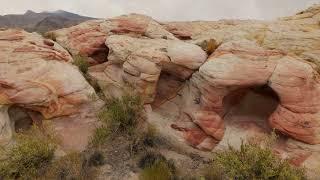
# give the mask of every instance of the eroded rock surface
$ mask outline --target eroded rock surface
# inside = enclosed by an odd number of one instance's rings
[[[181,127],[173,123],[173,128],[183,131],[188,142],[196,148],[210,150],[223,139],[225,128],[224,117],[231,107],[238,103],[245,96],[249,89],[267,86],[274,92],[279,100],[279,105],[269,117],[270,126],[294,138],[307,143],[314,144],[319,143],[318,122],[318,114],[319,108],[316,102],[319,93],[317,65],[317,52],[319,48],[319,7],[316,6],[294,16],[283,18],[272,22],[249,20],[226,20],[207,22],[198,21],[192,22],[159,23],[149,17],[135,14],[103,20],[90,21],[77,26],[52,32],[57,41],[74,55],[79,54],[90,56],[103,50],[108,57],[108,62],[90,68],[89,74],[102,88],[107,96],[120,96],[124,84],[131,84],[144,98],[146,103],[151,104],[155,111],[164,102],[173,98],[180,93],[184,102],[179,119],[188,119],[193,123],[192,127]],[[205,50],[210,56],[207,60],[204,52]],[[187,84],[182,83],[189,79]],[[165,91],[171,95],[166,95]]]
[[[81,113],[82,106],[86,106],[90,101],[90,95],[95,95],[93,88],[87,82],[77,68],[70,64],[73,60],[69,53],[59,45],[53,41],[42,38],[39,34],[33,33],[28,33],[22,30],[12,30],[0,31],[0,84],[0,105],[4,105],[8,106],[13,105],[19,106],[42,114],[43,119],[47,119]],[[4,117],[2,123],[6,122]]]
[[[172,40],[177,39],[176,37],[164,29],[161,25],[151,18],[147,16],[135,14],[126,15],[104,20],[94,20],[85,22],[73,27],[50,32],[48,34],[64,47],[69,50],[72,55],[79,55],[87,56],[92,58],[90,62],[93,64],[101,63],[107,61],[108,49],[105,45],[105,42],[108,36],[119,34],[124,34],[135,37],[146,37],[156,39],[170,39]]]
[[[127,84],[136,90],[144,99],[148,110],[149,122],[158,126],[162,135],[169,141],[179,147],[187,150],[186,142],[197,149],[210,151],[216,148],[224,148],[228,142],[232,142],[237,146],[242,138],[267,135],[273,128],[287,136],[287,139],[279,141],[279,154],[297,164],[315,164],[310,158],[316,156],[319,152],[316,144],[320,144],[320,105],[318,101],[320,94],[319,68],[320,34],[320,6],[314,6],[296,15],[279,19],[274,21],[236,20],[181,22],[172,22],[160,23],[147,16],[132,14],[104,20],[89,21],[73,27],[50,32],[53,38],[73,55],[82,55],[87,56],[90,63],[95,66],[90,67],[88,75],[92,80],[98,84],[107,97],[120,97]],[[45,45],[50,46],[53,42],[45,41]],[[315,147],[311,152],[310,147]]]
[[[110,62],[122,66],[122,72],[121,76],[123,81],[136,87],[138,92],[142,95],[146,103],[151,103],[155,100],[157,86],[161,73],[167,73],[183,81],[189,78],[195,70],[197,70],[206,60],[207,56],[201,48],[195,45],[176,40],[152,39],[141,39],[124,36],[111,36],[107,38],[106,44],[111,51],[108,57]]]
[[[309,64],[303,61],[298,57],[289,56],[280,51],[270,50],[265,50],[254,43],[249,41],[232,41],[221,45],[202,67],[201,65],[199,72],[195,73],[190,81],[189,90],[186,94],[189,99],[184,107],[187,108],[183,111],[210,137],[218,141],[222,139],[224,130],[223,119],[224,115],[237,99],[250,88],[257,87],[268,86],[275,92],[279,99],[279,104],[277,108],[270,117],[269,121],[271,126],[285,134],[302,141],[312,144],[319,144],[319,123],[318,119],[319,115],[319,105],[317,101],[319,92],[319,83],[317,71]],[[207,149],[212,149],[216,144],[211,144]],[[198,142],[195,146],[201,146],[202,142]],[[203,139],[207,146],[207,140]],[[189,95],[194,94],[191,99]]]

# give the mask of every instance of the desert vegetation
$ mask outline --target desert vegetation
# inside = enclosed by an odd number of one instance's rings
[[[54,137],[43,133],[45,127],[40,127],[34,126],[29,130],[17,133],[15,137],[16,141],[10,148],[5,149],[3,159],[0,165],[0,177],[7,179],[77,179],[82,180],[94,178],[97,173],[97,167],[105,164],[109,159],[105,158],[104,151],[112,143],[112,139],[118,141],[117,137],[126,137],[124,140],[128,142],[123,151],[129,151],[131,160],[135,161],[136,165],[139,169],[139,179],[144,180],[166,180],[184,178],[179,175],[179,167],[171,160],[167,160],[157,149],[157,129],[151,125],[147,126],[143,119],[143,105],[142,100],[139,96],[132,94],[127,94],[120,98],[115,98],[106,100],[106,104],[97,115],[100,120],[102,125],[96,129],[94,135],[92,136],[91,143],[87,150],[83,152],[70,152],[63,156],[59,157],[54,157],[58,140]],[[255,141],[242,143],[239,149],[234,148],[230,146],[227,150],[214,153],[211,161],[203,171],[199,172],[200,175],[191,175],[187,178],[214,180],[233,179],[243,180],[252,179],[273,180],[271,179],[288,180],[302,180],[306,179],[304,169],[291,166],[287,160],[280,160],[272,151],[271,147],[276,138],[274,132],[270,137],[263,140],[262,146]],[[122,148],[116,147],[120,152]]]
[[[175,176],[176,178],[176,168],[173,161],[168,161],[165,157],[160,154],[152,152],[147,152],[141,159],[139,163],[140,168],[142,168],[142,170],[140,174],[140,179],[143,180],[167,180],[174,179]]]
[[[230,146],[228,150],[220,152],[214,154],[212,162],[206,170],[204,175],[205,179],[215,179],[219,180],[228,179],[236,179],[240,180],[255,179],[272,180],[270,179],[289,180],[301,180],[306,179],[305,173],[303,169],[291,166],[287,160],[282,160],[277,157],[268,146],[262,147],[256,143],[241,143],[240,149],[236,149]]]
[[[68,152],[62,156],[56,157],[55,153],[58,148],[59,139],[53,135],[53,132],[49,133],[43,133],[46,132],[51,131],[50,126],[40,126],[42,127],[34,126],[28,130],[16,133],[15,138],[15,143],[9,147],[2,147],[0,163],[0,179],[55,179],[59,180],[66,179],[71,179],[83,180],[93,178],[96,167],[101,165],[105,162],[103,156],[98,151]]]
[[[3,153],[4,157],[0,164],[0,176],[6,179],[16,179],[20,178],[25,179],[31,179],[38,176],[43,173],[53,159],[56,145],[52,138],[47,136],[42,133],[40,129],[35,126],[29,130],[25,132],[21,132],[16,134],[16,142],[11,147],[7,148],[3,148]]]
[[[142,119],[143,109],[143,105],[142,100],[139,96],[131,94],[127,94],[119,98],[106,99],[105,101],[106,105],[102,108],[98,115],[99,120],[101,121],[102,125],[96,129],[91,141],[91,144],[95,146],[100,145],[106,142],[107,138],[113,135],[121,133],[123,134],[132,135],[134,134],[137,127]]]
[[[74,61],[73,62],[74,65],[78,67],[80,71],[84,74],[86,74],[88,70],[89,66],[89,62],[87,61],[87,57],[81,55],[77,55],[73,57]]]
[[[47,170],[45,175],[43,179],[59,179],[64,180],[62,179],[71,180],[71,179],[84,180],[94,178],[96,173],[96,169],[94,167],[101,165],[103,162],[103,157],[98,153],[93,153],[86,155],[86,153],[72,152],[71,152],[66,155],[53,161]]]
[[[126,136],[129,143],[129,150],[131,153],[131,159],[141,159],[137,162],[137,166],[141,169],[139,173],[139,179],[144,180],[164,180],[184,178],[180,176],[178,169],[173,161],[168,160],[157,151],[158,146],[155,146],[157,139],[157,129],[151,125],[147,125],[143,120],[143,105],[142,100],[138,95],[128,93],[120,98],[105,99],[106,104],[101,110],[98,115],[102,125],[97,128],[92,138],[91,145],[96,148],[106,147],[110,139],[115,139],[120,136]],[[191,175],[188,178],[213,180],[234,179],[244,180],[249,179],[261,179],[265,180],[278,179],[284,179],[301,180],[306,179],[304,169],[298,168],[291,166],[287,160],[281,160],[273,153],[271,148],[277,137],[274,132],[269,137],[258,142],[263,141],[262,145],[255,142],[255,141],[243,143],[239,149],[234,148],[230,146],[226,151],[218,152],[214,153],[211,161],[204,170],[198,170],[199,172]]]

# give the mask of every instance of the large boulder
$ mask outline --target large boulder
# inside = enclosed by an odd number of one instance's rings
[[[146,103],[151,103],[154,101],[157,91],[158,83],[161,73],[166,73],[171,75],[182,81],[188,79],[192,74],[195,71],[204,63],[207,57],[206,53],[198,46],[177,40],[154,39],[144,38],[136,38],[119,35],[109,36],[106,42],[106,44],[110,50],[108,58],[110,63],[117,64],[121,67],[121,76],[120,80],[135,87],[137,90],[143,97]],[[115,77],[111,73],[109,76]]]
[[[42,119],[49,119],[64,116],[68,116],[78,114],[84,110],[81,109],[88,106],[91,101],[90,97],[95,95],[94,89],[89,85],[76,66],[70,64],[73,60],[69,53],[58,44],[50,40],[42,38],[39,34],[33,33],[28,33],[22,30],[11,29],[11,30],[0,31],[0,85],[0,104],[3,108],[1,118],[1,125],[8,127],[8,123],[5,114],[6,112],[5,107],[14,105],[22,107],[31,111],[37,112],[42,115]],[[11,134],[3,131],[1,135]]]
[[[89,59],[92,64],[98,64],[107,61],[108,49],[105,45],[105,42],[108,36],[119,34],[125,34],[130,36],[139,37],[146,37],[156,39],[169,39],[173,40],[177,38],[167,31],[157,22],[151,18],[147,16],[136,14],[130,14],[104,20],[94,20],[85,22],[73,27],[54,31],[52,32],[48,32],[47,35],[52,38],[65,48],[73,55],[79,55],[91,57]]]

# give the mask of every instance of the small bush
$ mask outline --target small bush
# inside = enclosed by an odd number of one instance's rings
[[[239,150],[229,147],[227,151],[216,153],[213,159],[213,162],[210,166],[206,171],[205,175],[206,179],[235,179],[239,180],[256,179],[269,180],[273,179],[286,180],[288,179],[293,180],[299,180],[306,179],[305,177],[304,170],[290,166],[290,165],[287,161],[278,159],[273,153],[271,149],[267,147],[263,148],[256,144],[249,143],[245,144],[243,142]]]
[[[139,130],[141,131],[137,131],[131,136],[130,137],[131,142],[130,145],[130,152],[131,154],[135,154],[141,152],[145,150],[147,150],[148,147],[155,147],[158,142],[159,144],[160,140],[157,136],[157,131],[155,127],[151,125],[148,125],[145,130],[145,127],[140,127]]]
[[[153,147],[155,144],[157,140],[157,129],[152,125],[148,125],[146,133],[144,133],[143,144],[147,146]]]
[[[217,44],[216,40],[212,39],[208,39],[210,40],[206,40],[200,43],[199,46],[205,51],[206,51],[207,54],[210,55],[216,50],[219,45]]]
[[[51,166],[49,167],[44,179],[48,179],[67,180],[71,180],[75,179],[79,180],[83,180],[87,179],[92,178],[93,170],[89,167],[87,162],[83,154],[77,152],[73,152],[68,154],[53,162]]]
[[[87,162],[90,167],[93,167],[91,166],[96,167],[101,166],[105,164],[105,159],[102,153],[103,152],[97,151],[93,151],[95,152],[90,153]]]
[[[95,129],[94,133],[91,139],[91,144],[93,147],[97,147],[105,143],[108,137],[109,137],[111,133],[110,129],[109,129],[105,126],[103,125]]]
[[[82,73],[86,74],[90,65],[89,62],[88,62],[86,57],[79,55],[77,55],[72,58],[74,59],[73,64],[77,66]]]
[[[30,179],[39,175],[47,166],[53,158],[56,147],[55,143],[49,138],[41,133],[41,131],[36,127],[32,127],[28,132],[18,133],[16,137],[16,144],[6,150],[5,151],[5,157],[7,158],[0,162],[0,177],[4,177],[6,179],[15,179],[17,178]]]
[[[143,109],[143,105],[142,101],[140,97],[135,95],[125,95],[121,98],[115,98],[106,100],[106,105],[99,114],[98,116],[101,121],[105,123],[112,133],[119,132],[119,131],[131,134],[133,133],[138,123],[141,118],[142,111]]]
[[[167,180],[174,179],[176,170],[174,163],[172,161],[168,161],[165,157],[158,153],[149,152],[144,156],[143,156],[139,162],[139,167],[143,169],[140,175],[140,179],[143,180]]]
[[[168,180],[173,179],[173,175],[166,163],[160,161],[158,162],[157,162],[150,167],[145,168],[141,173],[140,178],[140,180]]]

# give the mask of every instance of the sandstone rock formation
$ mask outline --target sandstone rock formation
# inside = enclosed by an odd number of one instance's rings
[[[79,54],[85,56],[92,57],[91,62],[94,64],[101,63],[107,61],[108,49],[105,45],[106,38],[111,35],[118,34],[124,34],[135,37],[145,37],[157,39],[169,39],[173,40],[176,39],[173,35],[164,29],[161,25],[151,18],[146,16],[135,14],[127,16],[126,15],[118,17],[105,20],[96,20],[88,21],[73,27],[50,32],[48,34],[60,44],[67,49],[73,55]]]
[[[119,96],[124,84],[129,84],[135,87],[144,98],[146,103],[151,103],[154,107],[158,107],[167,100],[174,97],[182,88],[184,80],[188,80],[195,71],[200,68],[199,72],[195,73],[186,85],[195,94],[191,102],[187,101],[182,111],[196,124],[195,128],[202,132],[195,131],[197,137],[201,134],[207,138],[193,138],[193,132],[186,137],[191,144],[201,149],[211,149],[223,138],[225,125],[224,127],[223,117],[236,100],[244,96],[247,90],[254,87],[269,86],[278,97],[280,105],[271,116],[269,121],[271,126],[292,137],[311,144],[319,143],[317,119],[318,108],[315,102],[318,92],[317,67],[314,53],[318,50],[319,44],[318,7],[313,7],[295,16],[285,18],[272,22],[248,20],[225,20],[213,22],[188,22],[160,23],[146,16],[134,14],[103,20],[90,21],[74,27],[51,32],[56,41],[69,50],[73,55],[80,54],[92,57],[93,64],[107,62],[91,68],[89,75],[98,81],[107,96]],[[302,91],[309,93],[310,97],[301,98]],[[206,56],[200,47],[209,54],[214,51],[207,61]],[[299,85],[296,79],[302,79]],[[167,91],[170,95],[166,95],[162,92]],[[290,116],[296,117],[285,121]],[[190,92],[187,92],[185,96],[190,96]],[[207,145],[201,146],[202,141]],[[314,64],[308,63],[302,60],[306,60]],[[302,125],[296,127],[297,122]],[[289,66],[291,70],[286,70]],[[177,129],[182,129],[173,125]]]
[[[151,103],[155,100],[157,86],[161,73],[167,73],[181,80],[185,80],[189,78],[193,72],[199,68],[206,60],[207,56],[201,48],[195,45],[176,40],[152,39],[141,39],[124,36],[111,36],[107,39],[106,44],[110,51],[108,58],[110,63],[118,64],[122,64],[123,71],[121,76],[123,81],[136,87],[138,92],[143,95],[143,97],[146,103]]]
[[[57,42],[35,38],[39,41],[33,40],[34,34],[28,34],[18,31],[4,31],[0,33],[0,47],[6,50],[2,53],[6,68],[0,71],[2,77],[6,78],[0,91],[1,104],[16,104],[40,112],[46,117],[55,117],[73,112],[78,109],[73,107],[86,101],[84,94],[93,92],[73,66],[66,64],[72,60],[71,56],[57,45],[58,43],[74,55],[87,56],[91,66],[87,76],[99,85],[106,96],[119,98],[127,85],[132,87],[144,98],[148,112],[149,122],[156,125],[163,136],[179,148],[187,149],[186,143],[200,150],[209,151],[223,147],[231,143],[238,145],[242,138],[246,140],[250,137],[265,136],[274,128],[286,136],[280,141],[277,150],[281,156],[292,159],[296,164],[315,163],[309,158],[317,156],[320,142],[320,105],[318,101],[320,94],[319,66],[320,44],[320,6],[314,6],[293,16],[273,21],[239,20],[226,20],[207,22],[200,21],[190,22],[172,22],[160,23],[147,16],[132,14],[104,20],[95,20],[86,22],[73,27],[47,33]],[[19,70],[20,66],[10,66],[8,56],[14,57],[15,62],[26,60],[21,66],[31,67],[32,73],[27,70]],[[32,64],[42,62],[39,72],[45,79],[37,75],[38,69]],[[47,65],[51,70],[46,73],[40,73]],[[20,59],[16,54],[22,51],[27,52]],[[39,77],[39,85],[30,82]],[[29,91],[29,87],[37,86],[37,91]],[[45,82],[47,89],[41,87]],[[18,93],[17,89],[26,90]],[[25,74],[18,76],[20,71]],[[48,72],[55,72],[55,76]],[[64,128],[63,123],[58,126]],[[12,46],[15,50],[11,51]]]
[[[70,64],[73,60],[69,53],[56,43],[52,41],[42,38],[39,34],[33,33],[28,33],[22,30],[13,29],[11,30],[0,31],[0,65],[0,105],[2,106],[1,125],[2,128],[1,135],[7,136],[11,130],[6,117],[6,107],[14,105],[33,111],[40,113],[46,119],[76,114],[82,111],[81,106],[85,106],[90,100],[89,95],[95,95],[94,90],[86,81],[77,68]]]
[[[317,102],[319,91],[319,74],[306,62],[301,61],[298,57],[293,57],[286,55],[280,51],[266,50],[252,42],[245,40],[243,41],[232,41],[221,45],[200,69],[190,80],[190,88],[197,89],[185,94],[189,97],[192,92],[196,95],[186,103],[184,112],[210,137],[207,138],[213,138],[217,141],[222,140],[224,128],[222,120],[229,107],[231,107],[239,97],[243,96],[249,88],[269,86],[279,98],[279,104],[269,119],[271,127],[275,128],[285,134],[302,141],[312,144],[319,144],[319,139],[318,128],[319,106]],[[212,149],[215,144],[211,144],[208,149]],[[194,146],[201,146],[202,141]],[[203,139],[207,146],[207,140]]]

